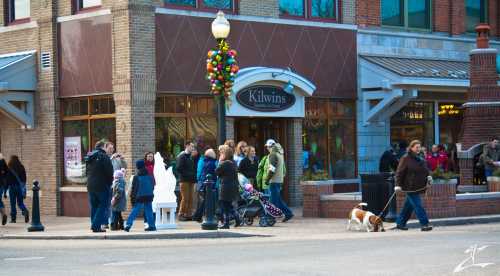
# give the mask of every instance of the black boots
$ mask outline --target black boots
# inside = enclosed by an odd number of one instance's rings
[[[25,223],[28,223],[29,221],[29,211],[27,210],[25,211],[23,211],[23,215],[25,219]]]

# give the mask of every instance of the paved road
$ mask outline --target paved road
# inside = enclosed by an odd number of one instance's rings
[[[107,240],[81,241],[48,241],[0,240],[0,275],[201,275],[382,275],[500,275],[500,223],[452,227],[441,227],[430,233],[424,233],[414,229],[407,232],[393,231],[382,233],[361,233],[353,232],[300,235],[289,234],[277,237],[259,237],[232,239],[154,240],[111,241]],[[477,245],[474,264],[470,258],[472,253],[464,253],[468,248]],[[492,263],[483,268],[477,265],[483,263]],[[458,264],[470,259],[461,266]]]

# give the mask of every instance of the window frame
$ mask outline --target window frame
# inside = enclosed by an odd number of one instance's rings
[[[481,22],[481,20],[479,17],[479,23],[485,23],[489,24],[490,19],[489,16],[489,0],[485,0],[484,14],[485,20],[487,22]],[[466,0],[464,0],[465,19],[465,32],[468,34],[475,34],[475,30],[467,30],[467,22],[468,18],[467,11]]]
[[[116,139],[116,105],[114,102],[114,97],[110,94],[105,94],[107,95],[91,96],[76,97],[66,98],[60,98],[59,105],[61,106],[59,111],[61,120],[60,137],[60,143],[61,151],[64,152],[64,128],[63,126],[64,122],[79,121],[87,121],[87,133],[89,141],[89,150],[93,149],[92,140],[92,122],[97,120],[106,119],[115,119],[115,141]],[[87,115],[65,115],[65,101],[74,99],[85,99],[87,102]],[[114,109],[115,113],[105,114],[92,114],[92,101],[104,98],[111,98],[115,105]],[[81,184],[77,184],[66,179],[66,174],[64,165],[64,158],[59,162],[62,162],[61,171],[63,178],[62,185],[67,187],[68,186],[72,186],[81,187]],[[116,142],[115,145],[116,148]]]
[[[239,1],[237,0],[230,0],[232,3],[232,8],[230,9],[221,9],[210,7],[205,6],[203,2],[205,1],[201,0],[194,0],[195,2],[195,6],[179,5],[171,3],[169,3],[165,0],[163,0],[163,6],[167,8],[196,11],[209,12],[216,13],[220,10],[227,14],[238,14],[239,10]]]
[[[387,25],[383,24],[382,13],[383,4],[383,0],[381,0],[380,3],[380,23],[382,27],[387,28],[401,30],[413,31],[420,32],[432,32],[433,28],[433,4],[434,0],[429,0],[429,28],[423,28],[409,27],[408,24],[408,1],[410,0],[403,0],[403,26],[401,26]]]
[[[312,10],[312,1],[314,0],[302,0],[304,5],[304,16],[298,16],[281,14],[279,11],[279,0],[278,1],[278,8],[279,16],[280,18],[289,19],[302,20],[322,22],[336,23],[340,23],[342,18],[342,0],[332,0],[336,2],[336,9],[335,18],[329,18],[313,17],[311,12]]]
[[[15,17],[15,1],[17,0],[4,0],[4,26],[13,25],[27,23],[31,22],[31,1],[28,1],[29,5],[30,12],[29,17],[25,18],[17,19]]]
[[[83,1],[85,0],[72,0],[72,12],[73,14],[77,14],[81,13],[90,12],[98,10],[102,8],[102,0],[100,5],[91,6],[89,7],[83,8]]]
[[[332,135],[330,128],[330,123],[333,121],[348,121],[352,123],[354,128],[353,131],[354,143],[353,147],[354,151],[353,155],[354,159],[354,178],[358,177],[359,173],[358,168],[359,164],[357,156],[358,156],[357,121],[356,122],[357,107],[356,100],[351,99],[333,98],[314,97],[306,99],[308,101],[324,101],[327,103],[323,106],[326,110],[322,109],[316,114],[307,114],[307,102],[305,107],[306,113],[304,120],[308,119],[317,120],[323,120],[325,123],[327,133],[326,142],[326,165],[328,177],[332,179],[350,179],[348,178],[334,178],[330,173],[330,167],[333,166],[331,143],[330,143]],[[352,104],[353,109],[351,116],[341,115],[335,114],[330,106],[335,103]],[[303,128],[302,134],[303,136],[304,129]]]
[[[203,95],[185,95],[162,93],[157,93],[155,101],[162,97],[182,98],[184,102],[185,106],[184,112],[173,113],[171,112],[157,112],[155,102],[155,113],[154,117],[155,123],[155,148],[157,143],[156,130],[156,120],[159,118],[179,118],[184,120],[186,129],[184,135],[185,140],[192,139],[193,133],[190,132],[191,128],[191,120],[194,118],[206,117],[210,117],[214,119],[219,123],[217,120],[217,114],[215,110],[213,114],[210,113],[196,112],[192,106],[192,105],[196,100],[205,99],[213,100],[213,96]],[[154,150],[159,151],[158,148]],[[216,108],[215,104],[213,108]]]

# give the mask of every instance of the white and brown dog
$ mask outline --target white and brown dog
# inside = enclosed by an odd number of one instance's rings
[[[357,231],[362,230],[362,226],[367,232],[385,232],[383,225],[382,219],[378,216],[374,215],[373,213],[368,211],[362,210],[362,208],[367,206],[367,203],[360,203],[353,208],[349,213],[347,230],[351,230],[351,226],[352,222],[357,222]]]

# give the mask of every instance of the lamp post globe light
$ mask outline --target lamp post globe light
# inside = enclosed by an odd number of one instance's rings
[[[226,40],[230,31],[230,23],[225,17],[223,12],[219,11],[211,25],[211,30],[214,37],[217,41],[217,47],[209,51],[207,56],[207,79],[210,83],[210,89],[213,96],[217,103],[217,112],[218,124],[217,141],[218,145],[222,145],[226,139],[226,126],[225,122],[226,104],[230,104],[229,100],[232,92],[232,88],[236,75],[239,70],[235,58],[237,54],[235,50],[231,50]]]

